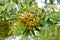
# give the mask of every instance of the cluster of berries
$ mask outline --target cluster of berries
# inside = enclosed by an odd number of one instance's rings
[[[9,27],[11,23],[11,21],[3,20],[1,21],[0,22],[0,31],[4,37],[7,37],[8,36],[9,28]]]
[[[35,29],[39,27],[40,26],[39,21],[40,20],[38,15],[37,15],[32,12],[25,12],[24,14],[19,16],[18,19],[19,17],[19,22],[24,24],[26,28],[32,30],[30,29]]]

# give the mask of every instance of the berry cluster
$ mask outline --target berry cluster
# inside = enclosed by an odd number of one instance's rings
[[[0,21],[0,33],[2,33],[2,36],[7,37],[8,36],[9,28],[9,27],[11,23],[11,21],[7,21],[4,20]]]
[[[24,24],[26,28],[32,30],[30,29],[35,29],[39,27],[40,26],[39,21],[39,16],[38,15],[33,13],[34,12],[25,12],[24,15],[20,15],[18,18],[19,18],[19,22]]]

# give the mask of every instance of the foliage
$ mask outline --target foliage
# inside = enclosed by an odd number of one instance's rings
[[[4,1],[0,1],[0,36],[2,39],[1,40],[4,38],[6,38],[6,36],[14,36],[23,35],[23,37],[25,37],[32,36],[33,34],[33,38],[36,40],[42,39],[43,40],[60,40],[59,38],[60,36],[59,37],[60,33],[59,35],[60,31],[59,28],[60,30],[60,22],[59,24],[60,20],[60,9],[57,8],[57,6],[52,5],[53,3],[47,5],[48,9],[51,9],[46,11],[45,8],[39,8],[37,5],[37,4],[35,0],[2,0]],[[52,8],[52,12],[51,10]],[[57,10],[59,11],[56,11]]]

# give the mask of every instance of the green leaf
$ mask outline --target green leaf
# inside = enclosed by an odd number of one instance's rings
[[[42,20],[45,16],[45,14],[41,14],[41,18]]]
[[[7,11],[8,13],[10,9],[11,11],[11,4],[8,4]]]
[[[49,0],[51,5],[52,3],[53,5],[53,0]]]
[[[46,14],[45,21],[47,21],[49,17],[48,17]]]
[[[6,7],[7,6],[2,6],[2,10],[5,11]]]
[[[55,20],[60,22],[60,15],[56,15],[52,18],[54,19],[55,19]]]
[[[8,35],[10,36],[12,32],[12,30],[9,30]]]
[[[18,4],[18,0],[12,0],[14,3]],[[22,0],[20,0],[20,1],[21,1]]]
[[[40,23],[41,25],[45,25],[45,21],[41,19],[40,18]]]
[[[28,29],[24,29],[26,30],[22,33],[26,35],[24,36],[28,36],[30,34],[30,30]]]
[[[48,26],[51,27],[53,24],[51,21],[47,21]]]
[[[3,10],[1,5],[0,8],[0,15],[2,11]]]
[[[34,30],[31,30],[32,33],[35,37],[35,34]]]

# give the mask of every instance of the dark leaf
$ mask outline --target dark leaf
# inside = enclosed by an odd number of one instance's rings
[[[30,30],[28,29],[24,29],[26,30],[22,33],[25,34],[27,37],[30,33]]]
[[[39,32],[41,32],[41,30],[37,28],[35,29]]]
[[[31,30],[34,36],[35,36],[34,30]]]

